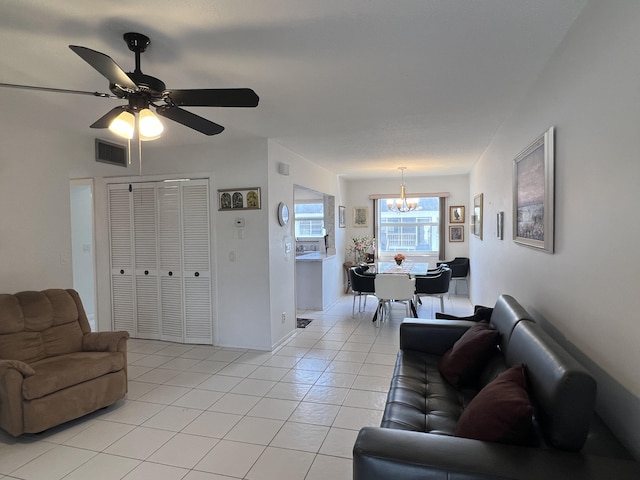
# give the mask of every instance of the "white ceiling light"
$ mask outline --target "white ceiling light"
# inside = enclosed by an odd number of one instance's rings
[[[418,200],[414,198],[407,199],[406,195],[403,172],[408,167],[398,167],[402,174],[402,178],[400,198],[392,199],[387,199],[387,206],[389,210],[395,212],[400,213],[404,213],[412,211],[418,209]]]
[[[149,108],[144,108],[138,112],[138,132],[140,140],[147,141],[154,140],[160,137],[164,129],[163,125],[155,114]],[[135,131],[136,119],[133,113],[127,111],[123,111],[113,120],[109,126],[109,130],[120,136],[128,139],[132,139]]]
[[[154,140],[160,137],[164,129],[163,125],[155,114],[150,109],[147,108],[140,110],[138,119],[139,121],[139,132],[141,140],[145,141]]]
[[[132,139],[133,137],[135,121],[135,118],[133,114],[127,111],[123,111],[112,121],[108,128],[112,132],[120,136],[128,139]]]

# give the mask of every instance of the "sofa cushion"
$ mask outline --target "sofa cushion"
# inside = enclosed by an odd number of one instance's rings
[[[111,372],[115,372],[124,369],[124,355],[120,352],[77,352],[69,354],[46,358],[30,365],[35,371],[34,375],[24,380],[22,392],[24,399],[29,400],[36,399],[71,386],[96,378]]]
[[[532,408],[526,388],[525,368],[521,365],[510,368],[501,374],[478,393],[463,412],[458,421],[455,431],[456,436],[491,442],[522,444],[529,438],[532,426]]]
[[[476,379],[486,363],[496,351],[500,333],[492,329],[487,322],[479,322],[467,330],[441,358],[438,366],[441,374],[454,386],[470,385]]]
[[[444,435],[454,435],[456,423],[464,408],[471,401],[476,391],[460,391],[447,382],[438,371],[438,364],[439,356],[411,350],[401,350],[398,355],[395,371],[391,383],[381,424],[382,427]]]

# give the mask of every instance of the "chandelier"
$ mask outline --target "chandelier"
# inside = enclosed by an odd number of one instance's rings
[[[408,167],[397,167],[401,172],[402,178],[400,198],[392,199],[387,199],[387,206],[390,211],[400,213],[404,213],[413,211],[418,209],[418,199],[412,198],[407,199],[406,196],[404,180],[404,170]]]

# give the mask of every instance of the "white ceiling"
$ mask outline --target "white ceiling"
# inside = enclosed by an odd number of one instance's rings
[[[337,174],[353,178],[398,175],[397,166],[407,166],[406,176],[467,173],[545,65],[588,0],[138,0],[125,3],[101,0],[1,0],[0,5],[0,82],[94,91],[108,92],[108,82],[67,47],[73,43],[109,54],[125,71],[133,71],[134,60],[121,35],[133,30],[150,36],[152,44],[142,57],[142,72],[162,79],[169,88],[207,88],[252,87],[261,98],[257,109],[231,109],[192,107],[188,109],[226,127],[222,135],[209,137],[167,120],[164,136],[153,145],[208,143],[244,137],[269,138]],[[55,122],[57,126],[105,138],[108,134],[87,128],[121,100],[1,88],[0,97],[3,118],[18,111],[32,122]]]

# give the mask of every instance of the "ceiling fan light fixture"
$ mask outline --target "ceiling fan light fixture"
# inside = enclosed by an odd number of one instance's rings
[[[146,141],[154,140],[160,137],[164,129],[163,125],[155,114],[150,109],[146,108],[139,111],[139,134],[141,140]]]
[[[112,121],[108,128],[112,132],[120,136],[128,139],[132,139],[134,131],[135,123],[135,118],[133,114],[127,111],[123,111]]]

